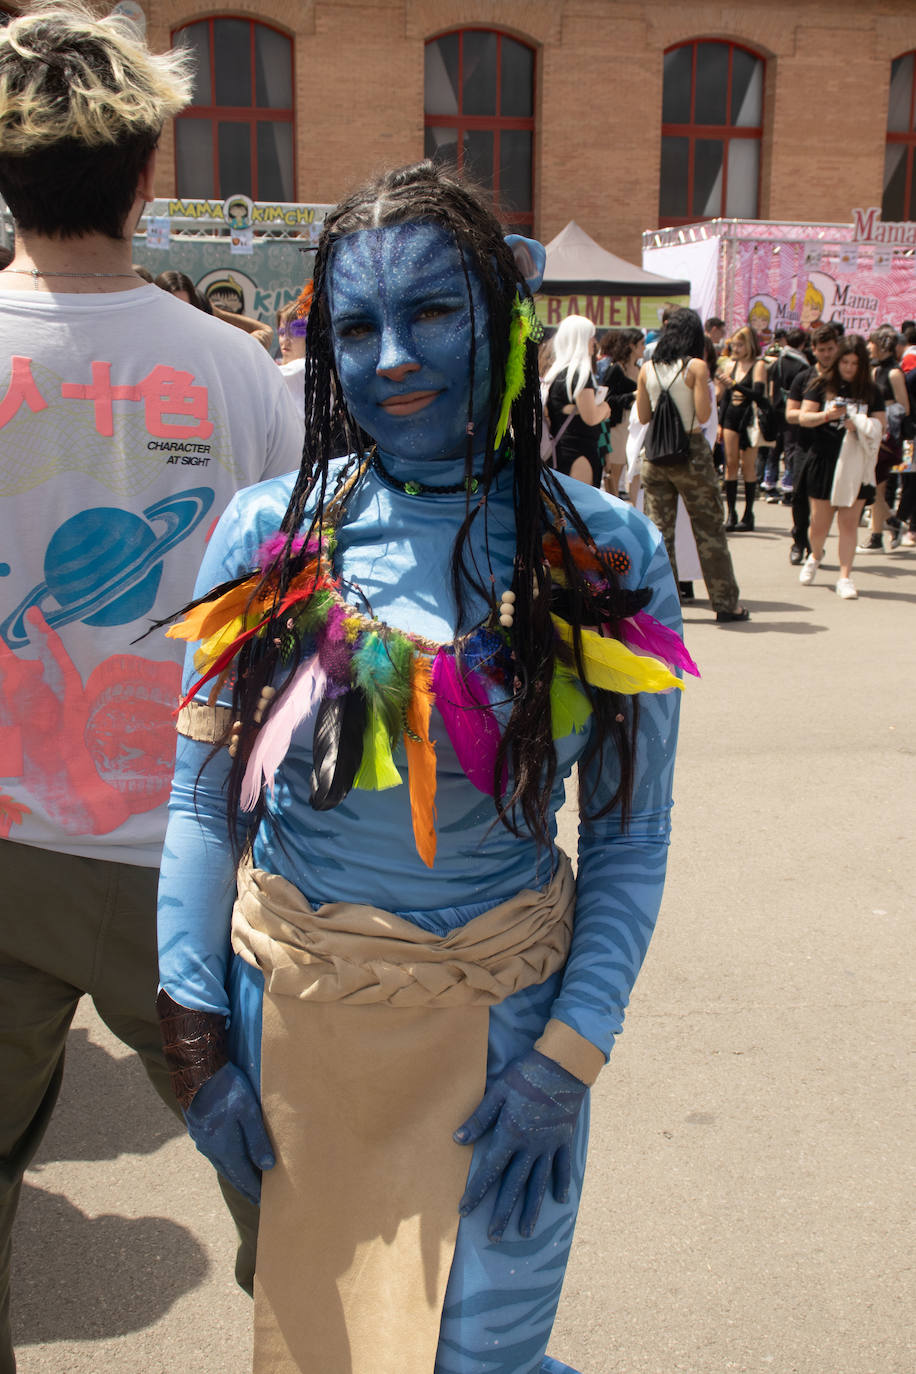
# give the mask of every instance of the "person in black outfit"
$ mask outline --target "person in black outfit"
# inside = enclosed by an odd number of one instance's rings
[[[600,357],[597,372],[599,382],[607,387],[606,400],[611,412],[607,427],[610,445],[604,460],[606,490],[616,497],[626,462],[626,439],[629,415],[635,396],[644,343],[642,331],[635,329],[623,329],[605,335],[602,343],[603,363]]]
[[[601,483],[603,461],[599,454],[599,443],[602,423],[610,418],[611,408],[605,401],[597,402],[593,375],[595,326],[588,318],[572,315],[562,321],[554,338],[554,361],[543,378],[548,388],[546,403],[551,432],[556,441],[555,452],[557,470],[596,487]]]
[[[797,373],[790,386],[786,404],[786,427],[793,445],[793,489],[792,504],[793,514],[792,545],[790,551],[790,564],[801,565],[810,549],[808,531],[810,512],[807,481],[810,453],[810,431],[799,427],[799,418],[805,394],[813,381],[827,374],[835,359],[840,331],[833,324],[819,326],[811,335],[811,345],[816,361],[812,366]]]
[[[888,429],[883,438],[876,466],[876,497],[871,507],[870,533],[860,548],[863,552],[883,551],[883,528],[891,512],[886,499],[887,482],[893,469],[901,463],[904,421],[910,415],[910,403],[905,376],[898,365],[897,356],[898,333],[891,325],[885,325],[871,333],[868,340],[868,350],[873,366],[873,378],[886,404],[888,417]],[[892,543],[899,539],[899,522],[891,518]]]
[[[811,507],[810,554],[803,565],[799,577],[804,586],[811,583],[824,556],[825,542],[836,512],[838,528],[838,557],[841,573],[836,585],[837,594],[844,599],[856,599],[857,593],[850,575],[855,552],[858,523],[866,501],[874,501],[874,485],[862,485],[854,502],[849,506],[832,504],[834,476],[846,432],[856,433],[853,413],[865,414],[877,420],[883,430],[886,418],[884,400],[872,379],[869,359],[864,340],[854,335],[840,340],[833,365],[825,375],[812,383],[805,395],[799,417],[801,426],[811,432],[811,457],[809,461],[807,484]]]
[[[791,504],[798,432],[797,426],[788,426],[786,419],[786,406],[792,382],[799,373],[811,369],[805,354],[801,352],[806,340],[805,330],[794,328],[787,332],[784,345],[780,350],[770,374],[771,400],[779,422],[781,447],[784,464],[783,497],[786,504]]]
[[[751,428],[754,418],[753,401],[763,398],[767,367],[761,356],[756,336],[750,326],[743,326],[731,340],[731,364],[721,367],[716,376],[716,385],[720,406],[720,417],[726,466],[725,492],[728,511],[726,531],[754,531],[753,507],[756,491],[757,444],[751,442]],[[742,519],[738,520],[736,506],[737,500],[739,461],[744,478],[745,509]]]

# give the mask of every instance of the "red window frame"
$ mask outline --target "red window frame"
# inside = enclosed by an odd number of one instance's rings
[[[764,113],[764,97],[762,92],[760,125],[740,126],[729,123],[720,125],[691,123],[662,123],[661,136],[686,137],[688,142],[687,201],[688,208],[693,204],[694,186],[695,144],[697,139],[714,139],[723,141],[723,165],[720,207],[716,215],[699,216],[692,214],[680,217],[659,217],[659,227],[674,227],[724,216],[727,196],[729,143],[734,139],[755,139],[762,144]],[[692,119],[696,106],[697,82],[697,47],[702,44],[714,44],[728,49],[728,69],[726,99],[726,112],[731,112],[732,94],[733,57],[736,50],[743,51],[762,64],[765,81],[766,60],[762,55],[746,45],[725,40],[702,37],[675,45],[665,50],[665,55],[682,48],[692,48],[690,110]],[[758,168],[757,201],[753,218],[759,215],[762,156]]]
[[[908,220],[907,210],[910,205],[913,186],[913,177],[916,148],[916,98],[916,49],[898,54],[893,60],[892,64],[912,56],[913,62],[910,96],[910,108],[908,122],[908,131],[892,131],[888,129],[886,133],[886,144],[906,144],[904,193],[903,198],[903,220]],[[884,197],[882,193],[882,219],[889,219],[884,208]]]
[[[426,114],[424,98],[424,127],[455,128],[457,136],[458,171],[464,166],[464,132],[472,130],[492,131],[494,135],[494,176],[491,190],[495,204],[502,220],[514,229],[526,229],[533,232],[535,213],[535,186],[534,182],[536,125],[535,115],[524,117],[493,115],[465,115],[461,109],[464,91],[464,35],[469,32],[493,33],[497,37],[495,110],[501,109],[502,41],[504,37],[532,52],[532,111],[536,109],[536,91],[537,72],[536,49],[516,36],[491,27],[476,25],[468,25],[458,29],[451,29],[436,34],[425,43],[427,47],[443,38],[457,35],[459,42],[458,91],[459,110],[457,115]],[[532,207],[530,212],[518,212],[501,209],[499,190],[500,162],[499,157],[500,133],[504,130],[523,130],[531,132],[531,173]]]
[[[224,20],[248,23],[252,101],[256,95],[255,30],[259,27],[272,30],[288,41],[290,49],[290,83],[294,104],[283,108],[258,106],[196,105],[186,107],[176,118],[176,122],[191,119],[209,119],[211,124],[211,143],[215,200],[242,191],[238,186],[222,188],[219,181],[218,122],[248,123],[250,127],[251,171],[251,200],[259,200],[258,171],[257,123],[268,121],[291,124],[293,132],[292,199],[296,199],[295,84],[294,40],[290,34],[274,25],[242,15],[226,14],[191,20],[172,31],[172,45],[176,45],[183,31],[199,24],[207,24],[209,33],[210,81],[211,96],[215,95],[216,87],[214,24]],[[176,148],[175,182],[177,188],[177,152]]]

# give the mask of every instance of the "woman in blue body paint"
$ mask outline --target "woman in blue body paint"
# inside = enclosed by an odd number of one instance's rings
[[[581,1191],[588,1131],[588,1089],[610,1052],[657,916],[665,874],[679,684],[660,660],[678,662],[678,599],[659,534],[638,513],[540,465],[538,360],[526,302],[540,281],[541,245],[503,239],[496,219],[455,179],[428,163],[389,174],[345,200],[327,219],[318,252],[307,340],[305,454],[300,472],[240,494],[215,530],[181,634],[202,644],[188,662],[160,896],[160,1013],[176,1089],[197,1146],[250,1197],[263,1196],[255,1296],[255,1370],[370,1374],[558,1374],[571,1368],[546,1356]],[[554,842],[564,780],[578,766],[582,808],[577,885]],[[333,457],[341,427],[352,456]]]

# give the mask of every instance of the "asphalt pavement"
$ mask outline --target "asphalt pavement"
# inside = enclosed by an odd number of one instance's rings
[[[592,1144],[582,1212],[550,1353],[586,1374],[914,1374],[916,1367],[914,1252],[914,847],[916,744],[910,714],[916,677],[916,552],[858,556],[858,602],[836,597],[835,541],[815,585],[804,589],[788,562],[788,510],[758,503],[758,529],[730,541],[750,624],[718,628],[704,599],[685,609],[687,642],[704,675],[685,692],[668,883],[659,925],[621,1037],[593,1095]],[[72,1031],[62,1100],[25,1187],[15,1237],[13,1318],[21,1374],[248,1374],[250,1304],[232,1283],[233,1231],[209,1167],[84,1000]],[[574,847],[575,814],[568,806],[562,829]]]

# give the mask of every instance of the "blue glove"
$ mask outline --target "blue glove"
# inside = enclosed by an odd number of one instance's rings
[[[227,1061],[196,1092],[184,1113],[190,1135],[199,1151],[250,1201],[256,1204],[260,1203],[261,1171],[274,1167],[275,1159],[264,1125],[259,1101],[244,1073],[233,1063]]]
[[[571,1170],[571,1145],[580,1108],[589,1088],[547,1056],[534,1050],[512,1062],[488,1089],[476,1110],[453,1134],[458,1144],[472,1144],[492,1127],[492,1135],[485,1152],[473,1172],[458,1208],[463,1217],[475,1209],[498,1179],[500,1183],[487,1235],[492,1242],[500,1241],[516,1205],[525,1192],[518,1232],[528,1238],[534,1231],[548,1183],[552,1181],[553,1198],[562,1203],[568,1199]]]

